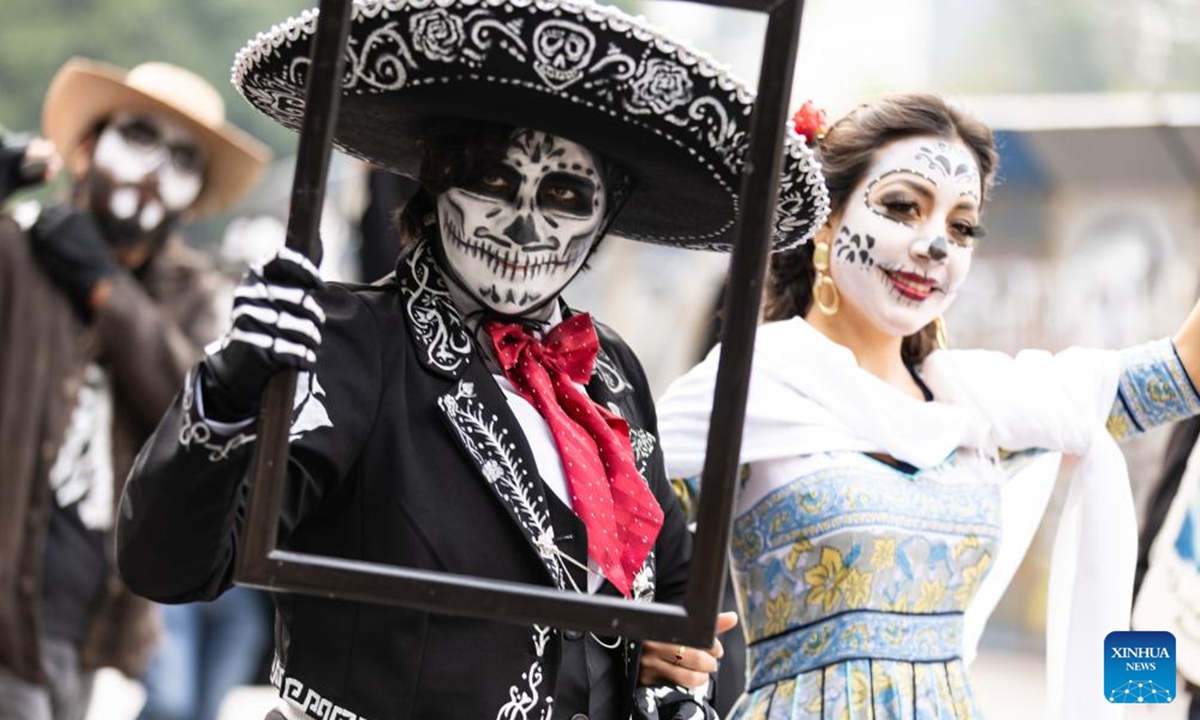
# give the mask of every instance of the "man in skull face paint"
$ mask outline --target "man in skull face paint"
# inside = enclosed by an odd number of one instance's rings
[[[577,143],[535,129],[447,123],[427,137],[422,188],[397,217],[408,249],[398,272],[442,288],[445,300],[430,308],[444,326],[469,330],[458,353],[478,355],[484,375],[461,390],[467,403],[491,381],[495,399],[512,414],[510,428],[528,442],[532,463],[545,486],[549,522],[559,536],[574,539],[552,553],[560,582],[574,591],[644,597],[653,587],[653,573],[642,563],[655,562],[670,583],[682,583],[689,537],[666,480],[650,473],[651,487],[641,479],[648,458],[603,447],[622,438],[589,428],[585,437],[601,450],[582,453],[566,433],[588,428],[589,418],[621,422],[631,441],[639,439],[649,396],[641,376],[630,376],[632,356],[606,328],[592,328],[589,316],[572,313],[558,297],[601,240],[629,184],[625,172]],[[368,333],[361,317],[328,341],[326,317],[361,313],[320,281],[310,262],[285,249],[237,291],[232,329],[219,348],[203,361],[173,413],[203,406],[204,423],[225,430],[234,446],[241,445],[266,378],[293,363],[317,375],[304,374],[293,435],[320,439],[323,453],[332,451],[317,431],[338,426],[345,383],[333,368],[359,367],[366,357],[342,354],[347,332],[409,343],[388,320]],[[482,510],[478,501],[495,502],[463,467],[460,449],[446,448],[436,427],[414,427],[403,441],[405,458],[360,460],[370,469],[398,462],[400,491],[417,522],[442,526],[421,553],[457,555],[463,546],[488,547],[505,557],[490,535],[497,520],[506,531],[511,518]],[[716,666],[721,647],[685,649],[687,662],[637,668],[635,645],[622,638],[566,632],[556,676],[553,717],[625,718],[632,708],[634,680],[699,685]],[[147,529],[179,511],[162,506],[188,503],[176,493],[160,496],[152,481],[171,476],[242,477],[242,463],[216,463],[189,453],[168,419],[133,478],[128,494],[135,515],[122,523],[123,570],[137,589],[157,598],[176,597],[177,580],[149,573]],[[612,376],[606,380],[560,374],[547,362],[553,384],[571,383],[578,394],[558,400],[574,422],[565,432],[540,405],[555,401],[531,386],[539,382],[520,373],[522,358],[508,355],[509,341],[528,342],[543,339],[536,352],[549,354],[554,344],[591,345]],[[458,637],[491,648],[510,642],[511,624],[424,617],[451,637],[427,648],[425,663],[458,674]],[[629,563],[588,541],[600,539],[603,527],[623,535],[615,553],[633,552],[629,528],[642,528],[641,556]],[[504,559],[467,573],[528,581],[526,567]],[[436,713],[440,717],[473,717],[490,698],[482,691]],[[609,399],[628,422],[599,404],[583,416],[569,408],[590,395]],[[420,706],[446,703],[433,686],[418,682],[413,691]],[[412,406],[429,390],[410,387],[398,394],[394,407]],[[610,500],[582,497],[595,476],[610,487]],[[588,508],[626,518],[627,524],[589,523]],[[436,505],[427,507],[429,488],[408,478],[439,476]],[[212,566],[197,556],[195,566],[174,569],[214,578]],[[606,466],[622,465],[638,476],[605,480]],[[283,701],[278,711],[286,717],[302,717],[300,706]],[[592,478],[578,479],[570,466],[590,462]],[[502,457],[482,461],[484,473],[503,471]],[[586,330],[567,334],[562,329],[584,323]],[[690,704],[695,700],[680,692],[675,699]],[[735,621],[723,616],[722,630]],[[473,663],[461,669],[482,672]],[[622,492],[636,497],[622,503]]]
[[[14,530],[0,540],[0,590],[7,599],[0,609],[0,718],[18,720],[75,719],[87,712],[94,669],[111,665],[132,676],[139,675],[155,638],[157,622],[151,604],[132,595],[119,580],[110,561],[116,501],[136,450],[149,434],[187,369],[218,329],[212,305],[216,276],[208,264],[171,235],[185,218],[227,206],[251,188],[267,162],[266,148],[224,123],[221,99],[210,85],[183,68],[151,62],[128,71],[78,58],[67,63],[53,79],[44,106],[44,135],[64,152],[73,183],[69,202],[42,210],[29,208],[0,219],[0,375],[0,455],[5,471],[0,487],[0,525]]]
[[[307,259],[283,250],[237,290],[231,331],[195,368],[131,474],[119,521],[118,562],[131,588],[156,600],[209,599],[229,589],[237,555],[260,396],[269,378],[283,367],[299,368],[278,543],[289,550],[640,601],[682,602],[691,538],[661,463],[652,397],[639,361],[616,333],[567,306],[560,295],[607,233],[668,245],[728,250],[737,217],[736,189],[752,97],[735,79],[615,9],[550,0],[529,4],[448,0],[434,5],[367,0],[352,7],[349,42],[363,54],[347,67],[334,137],[343,149],[421,185],[397,217],[405,244],[394,274],[366,287],[322,282]],[[696,709],[696,701],[677,687],[703,685],[722,651],[570,631],[545,625],[454,617],[403,607],[380,607],[323,596],[278,594],[274,680],[282,695],[276,713],[286,718],[625,720],[633,714],[671,718],[668,707]],[[251,40],[234,65],[235,85],[260,110],[292,129],[301,125],[300,67],[314,27],[301,16]],[[792,134],[783,163],[786,180],[776,238],[779,246],[801,242],[819,222],[821,179],[808,149]]]
[[[207,159],[204,147],[195,133],[166,113],[121,111],[114,114],[96,134],[91,162],[76,185],[77,203],[90,209],[102,233],[123,265],[133,269],[140,268],[156,253],[199,195],[203,185]]]
[[[442,240],[441,252],[454,283],[491,311],[503,315],[544,318],[558,295],[580,269],[600,236],[610,203],[597,160],[587,148],[537,130],[517,129],[509,139],[503,159],[462,185],[448,188],[437,197],[437,212]]]

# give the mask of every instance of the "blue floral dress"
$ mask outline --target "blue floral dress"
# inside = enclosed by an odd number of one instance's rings
[[[748,645],[747,690],[730,715],[736,720],[951,719],[981,718],[962,657],[963,614],[998,551],[1000,535],[1000,489],[1007,472],[1030,457],[1028,452],[1008,457],[998,465],[961,450],[937,466],[918,471],[856,452],[823,453],[746,465],[731,549],[732,568]],[[1200,413],[1200,401],[1168,341],[1126,350],[1120,387],[1107,425],[1118,441],[1157,425]]]

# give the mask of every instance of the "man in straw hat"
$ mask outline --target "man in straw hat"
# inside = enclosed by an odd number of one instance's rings
[[[252,188],[269,158],[264,146],[224,122],[224,106],[215,88],[189,71],[163,63],[146,63],[128,71],[89,60],[73,59],[54,77],[44,103],[43,132],[62,152],[72,180],[70,201],[17,221],[0,215],[0,457],[4,470],[0,483],[0,669],[0,718],[27,720],[82,718],[88,707],[93,670],[103,665],[138,674],[155,636],[150,604],[126,591],[110,562],[116,500],[136,452],[166,408],[188,369],[217,330],[211,306],[214,275],[198,255],[186,249],[173,232],[185,220],[227,208]]]
[[[230,586],[253,446],[253,419],[265,381],[282,367],[300,368],[279,544],[298,551],[642,600],[681,601],[691,541],[663,470],[650,391],[635,356],[616,334],[566,305],[559,296],[607,233],[674,246],[729,250],[736,217],[736,190],[745,152],[750,92],[711,63],[616,10],[568,0],[530,2],[370,0],[355,3],[335,142],[348,153],[420,182],[420,189],[398,216],[406,245],[394,274],[371,286],[324,285],[307,259],[285,250],[245,280],[235,300],[233,329],[195,369],[130,477],[119,522],[119,563],[131,588],[167,602],[212,597]],[[277,595],[277,653],[272,675],[282,697],[277,714],[287,718],[618,719],[634,712],[635,685],[700,685],[715,666],[720,647],[701,649],[505,622],[455,617],[307,595]],[[235,60],[234,84],[255,107],[291,129],[299,128],[314,15],[307,13],[255,38]],[[775,240],[781,248],[803,242],[820,223],[824,207],[821,177],[806,146],[790,136]]]

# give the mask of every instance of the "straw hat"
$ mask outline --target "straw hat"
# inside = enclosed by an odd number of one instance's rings
[[[355,0],[334,143],[350,154],[409,178],[418,177],[422,152],[420,141],[425,129],[447,119],[472,119],[543,130],[579,143],[620,163],[636,179],[630,196],[613,222],[612,232],[632,239],[671,246],[729,251],[738,214],[737,191],[746,156],[753,92],[706,56],[621,11],[585,0]],[[318,13],[310,10],[256,36],[237,56],[233,70],[234,85],[252,105],[286,127],[297,130],[303,118],[305,81]],[[789,128],[785,142],[773,249],[791,248],[808,240],[824,220],[830,207],[820,168],[805,140]]]
[[[115,66],[84,58],[72,58],[58,71],[51,83],[43,104],[43,134],[55,143],[65,156],[97,125],[117,111],[161,112],[183,122],[194,131],[206,149],[209,160],[204,187],[192,207],[197,214],[209,214],[229,208],[255,187],[272,156],[266,146],[226,121],[224,103],[214,87],[196,74],[174,65],[158,62],[143,63],[128,71]]]

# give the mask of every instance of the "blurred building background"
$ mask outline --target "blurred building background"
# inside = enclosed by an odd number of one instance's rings
[[[835,117],[866,96],[893,90],[933,90],[954,96],[997,130],[1002,161],[973,275],[947,319],[952,345],[1014,351],[1028,346],[1056,350],[1075,345],[1117,348],[1170,334],[1200,294],[1200,0],[807,0],[792,105],[811,98]],[[36,131],[44,87],[63,60],[79,53],[128,66],[159,58],[189,66],[223,89],[231,118],[266,140],[284,157],[257,195],[235,213],[191,228],[191,241],[225,256],[231,268],[277,241],[285,216],[295,138],[250,110],[226,81],[233,55],[248,37],[311,5],[316,0],[194,0],[183,4],[150,0],[5,0],[0,28],[0,124],[17,131]],[[727,259],[612,240],[607,242],[567,298],[621,331],[645,362],[656,393],[698,359]],[[989,628],[979,666],[984,707],[993,718],[1039,717],[1042,690],[1039,658],[1049,531],[1044,531]],[[618,3],[701,48],[753,86],[757,79],[765,20],[753,13],[683,3],[622,1]],[[333,166],[325,224],[325,274],[353,280],[361,275],[359,218],[369,201],[365,169],[344,157]],[[1166,432],[1161,429],[1125,446],[1139,501],[1157,473]],[[118,720],[137,714],[137,686],[108,677],[91,717]],[[256,717],[269,691],[238,694],[226,717]],[[1128,716],[1183,717],[1178,703],[1153,713],[1144,707]]]

